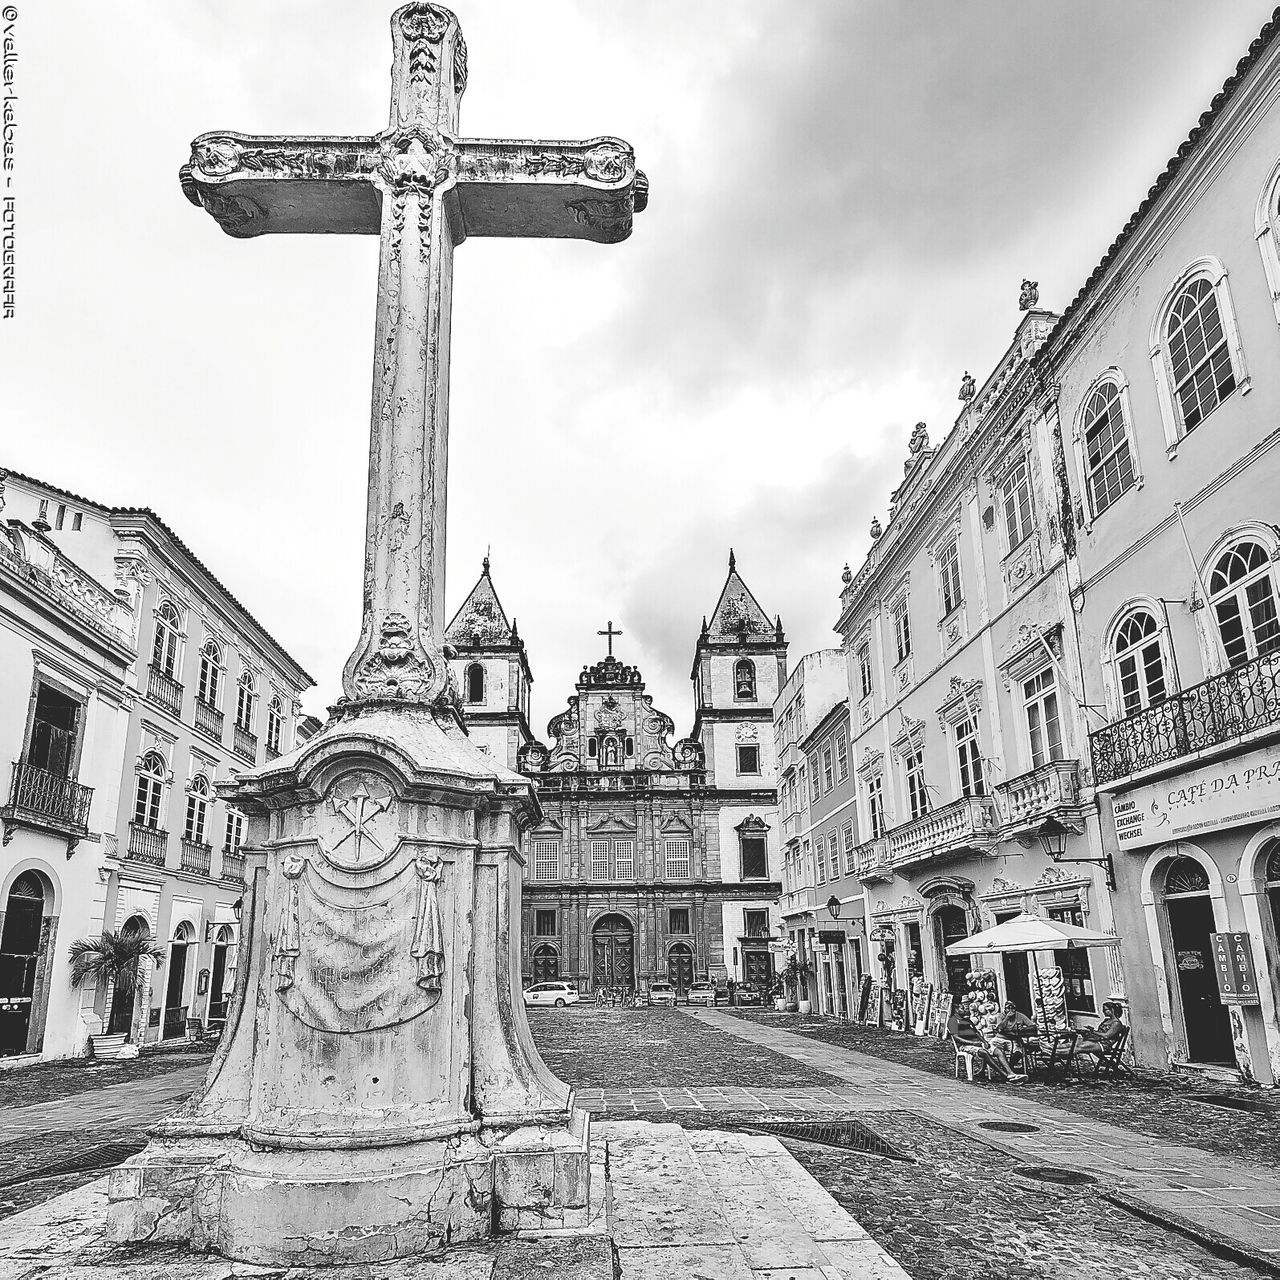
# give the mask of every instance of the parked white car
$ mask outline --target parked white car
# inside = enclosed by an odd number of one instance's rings
[[[671,983],[655,982],[649,987],[649,994],[651,1005],[668,1005],[674,1007],[676,1002],[677,994],[675,987]]]
[[[689,1004],[700,1004],[710,1006],[715,1006],[717,999],[717,988],[715,982],[694,982],[688,991],[687,1000]]]
[[[535,984],[524,990],[523,995],[524,1004],[529,1007],[548,1006],[560,1008],[579,1002],[580,997],[576,987],[566,982],[544,982]]]

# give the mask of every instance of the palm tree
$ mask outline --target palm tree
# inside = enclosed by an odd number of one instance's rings
[[[92,980],[101,990],[112,984],[125,996],[131,995],[139,982],[141,961],[148,958],[157,963],[163,959],[163,949],[153,943],[150,937],[135,930],[104,932],[101,937],[75,940],[68,949],[71,966],[70,982],[76,988]]]

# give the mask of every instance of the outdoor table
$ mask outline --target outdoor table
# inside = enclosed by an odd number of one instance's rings
[[[1072,1064],[1076,1045],[1080,1037],[1079,1031],[1069,1028],[1061,1030],[1053,1030],[1043,1034],[1041,1038],[1051,1045],[1049,1056],[1043,1065],[1047,1074],[1059,1065],[1068,1071]]]

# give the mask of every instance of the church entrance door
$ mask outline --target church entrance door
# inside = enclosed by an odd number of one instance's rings
[[[773,984],[773,967],[771,954],[766,950],[743,950],[743,985],[759,992],[762,998],[768,994]]]
[[[593,952],[592,983],[594,988],[635,989],[634,957],[634,936],[631,924],[624,916],[610,914],[602,917],[593,930]]]
[[[535,984],[559,980],[559,968],[558,955],[555,948],[549,944],[541,944],[535,948],[533,955],[533,980]]]
[[[672,946],[668,954],[668,980],[676,988],[677,996],[687,996],[688,990],[692,986],[694,969],[692,948],[688,944],[678,943]]]

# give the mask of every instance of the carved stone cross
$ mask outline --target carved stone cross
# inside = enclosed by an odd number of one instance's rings
[[[207,209],[229,235],[244,238],[266,233],[381,234],[361,639],[343,672],[344,694],[350,702],[440,704],[450,701],[447,664],[443,651],[449,337],[453,250],[468,236],[562,237],[615,243],[630,235],[633,213],[645,207],[648,186],[627,143],[607,136],[579,143],[459,139],[458,105],[467,79],[465,44],[455,15],[435,4],[413,0],[392,17],[393,60],[390,123],[382,133],[367,137],[261,137],[222,132],[200,135],[180,176],[187,198]]]

